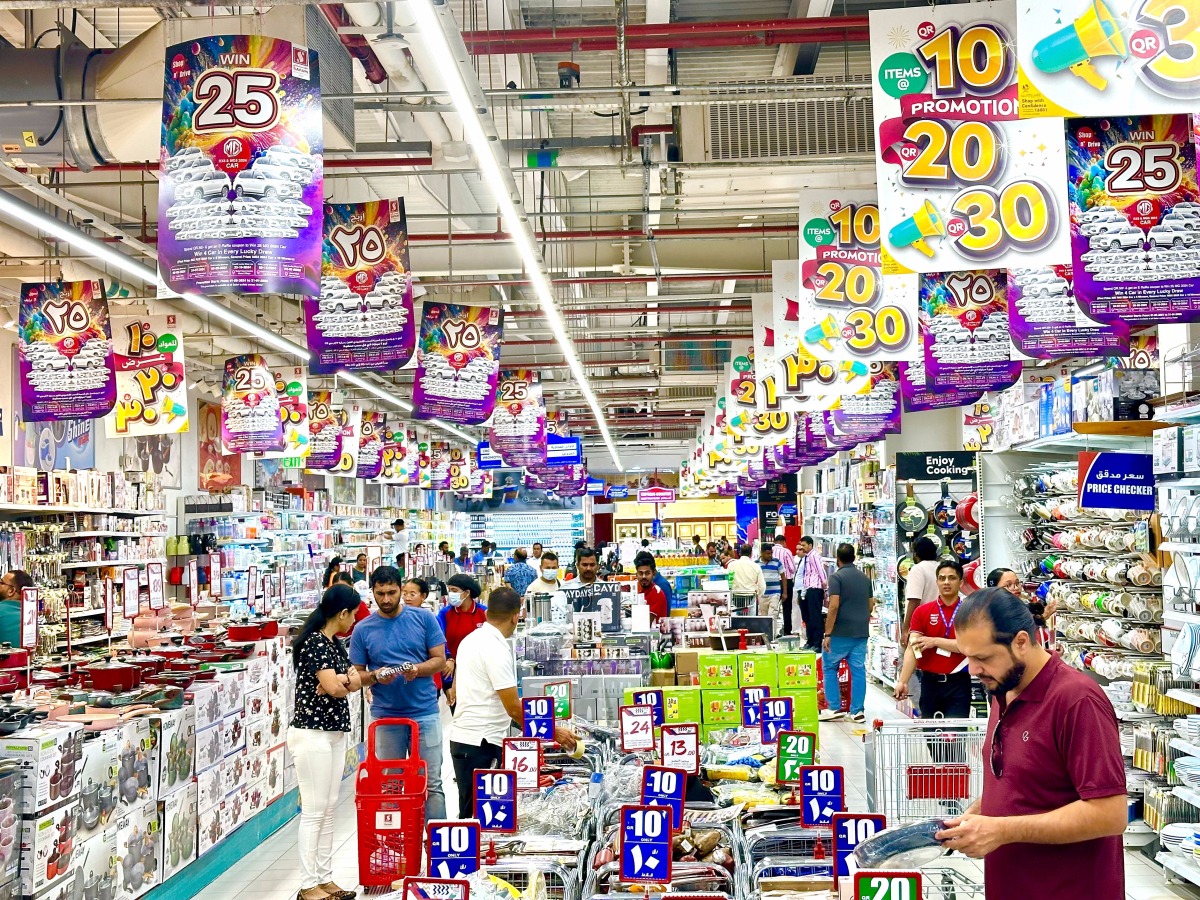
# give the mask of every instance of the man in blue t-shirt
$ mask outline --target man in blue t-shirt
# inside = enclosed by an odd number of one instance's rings
[[[762,571],[767,590],[759,600],[759,615],[775,617],[781,612],[782,604],[783,565],[781,561],[774,558],[772,543],[763,541],[760,547],[760,556],[759,567]]]
[[[381,566],[373,572],[370,582],[377,610],[355,626],[350,645],[350,659],[360,673],[364,686],[372,689],[371,715],[373,719],[404,718],[415,720],[419,731],[419,757],[426,762],[428,777],[427,819],[445,819],[446,807],[441,775],[443,744],[439,721],[438,690],[432,677],[444,670],[446,662],[445,638],[433,614],[428,609],[404,605],[401,598],[402,576],[393,566]],[[376,754],[383,759],[406,757],[410,751],[408,729],[376,729]],[[406,666],[410,667],[400,674],[379,679],[374,671],[386,666]]]

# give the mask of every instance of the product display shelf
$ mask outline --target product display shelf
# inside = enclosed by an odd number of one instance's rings
[[[472,546],[478,546],[482,538],[496,543],[500,552],[508,556],[517,548],[530,549],[535,541],[558,553],[570,553],[577,541],[586,539],[584,513],[580,511],[547,511],[535,513],[500,512],[470,513],[470,534]]]

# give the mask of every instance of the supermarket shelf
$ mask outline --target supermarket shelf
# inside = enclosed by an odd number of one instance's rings
[[[868,670],[868,674],[872,677],[893,689],[895,688],[895,681],[882,674],[882,673],[873,669]]]
[[[1200,885],[1200,866],[1180,854],[1167,851],[1163,851],[1158,853],[1155,859],[1165,869],[1175,875],[1196,885]]]
[[[156,537],[167,537],[167,532],[145,534],[137,532],[105,531],[83,531],[79,532],[60,532],[58,536],[59,540],[90,538],[95,537],[116,537],[133,538]]]
[[[1184,786],[1176,786],[1172,788],[1172,795],[1177,797],[1192,805],[1200,809],[1200,793]]]
[[[74,620],[99,616],[104,614],[106,610],[102,609],[76,610],[71,610],[68,614],[68,620]]]
[[[1118,710],[1114,710],[1116,717],[1119,721],[1137,722],[1144,721],[1155,718],[1162,718],[1158,714],[1133,711]]]
[[[1171,739],[1169,745],[1172,748],[1188,754],[1189,756],[1200,757],[1200,747],[1181,738],[1176,737]]]
[[[135,516],[165,516],[169,513],[164,510],[149,511],[108,508],[56,506],[48,505],[28,504],[0,503],[0,512],[24,512],[48,514],[105,514]]]
[[[1010,447],[1010,451],[1023,452],[1067,453],[1081,450],[1128,449],[1132,446],[1148,445],[1148,438],[1136,436],[1122,436],[1107,434],[1079,434],[1071,431],[1070,433],[1047,437]]]
[[[1159,550],[1169,552],[1200,553],[1200,543],[1172,541],[1164,541],[1157,546]]]
[[[110,639],[108,634],[103,634],[90,637],[76,639],[72,639],[70,643],[74,647],[106,642]],[[127,633],[119,634],[115,633],[111,636],[114,641],[122,640],[128,636]],[[68,639],[64,636],[57,640],[57,645],[66,647]]]
[[[92,568],[126,566],[141,566],[150,563],[167,563],[166,557],[137,560],[115,560],[88,562],[78,562],[62,561],[60,567],[66,569]]]
[[[1167,691],[1167,698],[1174,699],[1193,706],[1200,707],[1200,693],[1182,689],[1172,689]]]

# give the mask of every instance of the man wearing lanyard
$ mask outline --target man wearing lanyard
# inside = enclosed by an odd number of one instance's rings
[[[911,619],[909,644],[906,649],[902,669],[893,694],[899,701],[908,697],[908,683],[915,669],[919,671],[921,690],[919,701],[920,716],[924,719],[934,718],[939,713],[945,718],[965,718],[969,716],[971,704],[971,677],[956,639],[954,626],[959,607],[963,568],[958,561],[946,559],[938,564],[936,578],[939,593],[938,600],[918,606]]]

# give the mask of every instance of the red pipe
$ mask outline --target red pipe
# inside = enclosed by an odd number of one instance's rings
[[[342,4],[319,4],[320,10],[349,54],[360,61],[364,68],[367,79],[375,85],[387,81],[388,73],[364,36],[360,34],[344,33],[340,30],[354,24]]]
[[[797,225],[759,225],[745,228],[733,226],[680,228],[652,228],[649,237],[642,229],[585,229],[550,231],[540,231],[536,233],[538,238],[553,241],[606,241],[645,240],[649,238],[732,237],[760,237],[766,235],[777,235],[795,237],[798,233]],[[408,235],[410,243],[457,243],[503,241],[511,241],[511,236],[505,232],[496,232],[429,233]]]
[[[731,329],[727,333],[705,334],[651,334],[640,336],[636,333],[625,336],[593,337],[574,337],[574,344],[647,343],[673,343],[726,341],[745,336],[748,332],[744,329]],[[524,347],[557,345],[557,340],[553,339],[538,340],[504,341],[505,346],[518,351]]]
[[[583,285],[606,284],[650,283],[660,281],[665,283],[682,282],[739,280],[758,280],[769,279],[773,274],[769,271],[732,271],[727,272],[693,273],[674,273],[661,275],[587,276],[552,279],[551,284],[579,284]],[[482,279],[480,280],[460,280],[435,282],[438,287],[491,287],[501,284],[506,287],[515,287],[529,286],[531,281],[524,279],[498,281]]]
[[[325,169],[390,168],[428,167],[433,165],[433,157],[423,156],[421,157],[371,157],[355,159],[347,158],[325,158],[322,164]],[[91,172],[124,172],[155,173],[159,171],[160,164],[156,161],[127,163],[103,164],[92,166]],[[61,164],[49,167],[55,171],[73,172],[80,171],[76,166]]]
[[[741,301],[727,306],[708,304],[680,304],[656,307],[629,307],[621,306],[602,308],[592,308],[582,309],[570,307],[561,310],[564,316],[584,315],[593,316],[622,316],[626,315],[696,313],[744,312],[750,310],[750,304]],[[544,313],[536,308],[528,310],[517,310],[505,313],[505,319],[514,318],[518,319],[543,317]]]
[[[673,49],[746,46],[774,46],[784,44],[867,41],[869,37],[867,15],[757,21],[679,22],[632,25],[625,27],[627,49]],[[615,50],[617,46],[615,25],[554,28],[533,28],[464,32],[462,36],[470,53],[481,55],[552,52],[558,53]]]

